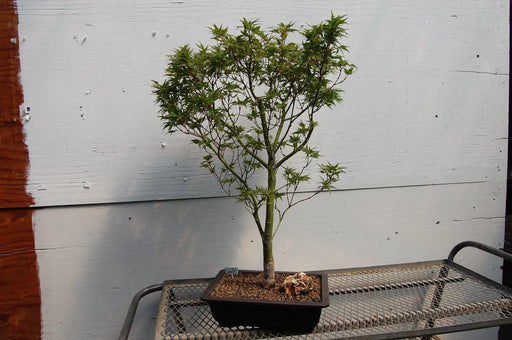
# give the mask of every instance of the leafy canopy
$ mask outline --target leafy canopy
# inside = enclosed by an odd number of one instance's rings
[[[346,35],[345,27],[346,17],[331,15],[330,19],[299,32],[302,37],[300,44],[289,40],[296,31],[293,23],[282,23],[266,32],[257,21],[242,19],[237,35],[230,33],[226,27],[214,25],[210,28],[213,40],[211,45],[198,44],[195,50],[187,45],[180,47],[170,55],[163,82],[153,82],[154,92],[164,126],[170,133],[178,131],[191,136],[193,142],[205,152],[200,165],[209,170],[217,179],[226,193],[239,199],[253,215],[261,233],[263,229],[259,215],[260,208],[277,199],[282,204],[270,205],[279,213],[279,223],[274,234],[288,209],[322,191],[331,190],[343,171],[340,164],[319,164],[320,180],[316,191],[299,201],[295,196],[300,184],[311,180],[306,170],[320,156],[320,152],[308,144],[317,123],[315,115],[322,107],[332,107],[341,101],[342,90],[337,87],[356,68],[343,57],[347,47],[340,42]],[[301,166],[289,165],[292,157],[301,159]]]

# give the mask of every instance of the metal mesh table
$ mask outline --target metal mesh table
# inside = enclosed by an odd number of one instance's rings
[[[496,326],[512,323],[512,290],[505,287],[453,262],[453,258],[458,251],[469,244],[503,257],[510,261],[512,256],[501,251],[473,242],[467,242],[454,247],[447,260],[328,271],[329,307],[323,309],[319,323],[310,334],[290,334],[247,327],[221,328],[213,318],[208,305],[200,300],[200,296],[212,279],[176,280],[167,281],[152,290],[162,290],[154,340],[217,339],[343,339],[390,339],[420,337],[427,338],[431,335]]]
[[[164,282],[155,338],[160,340],[197,339],[258,339],[265,338],[310,339],[368,338],[372,336],[377,339],[389,337],[394,338],[435,334],[494,325],[498,325],[512,321],[512,294],[496,286],[486,279],[455,264],[447,261],[439,261],[400,265],[329,271],[329,295],[330,305],[323,310],[319,323],[312,333],[304,334],[287,334],[242,327],[232,328],[220,328],[212,317],[208,306],[198,298],[209,283],[209,279]]]

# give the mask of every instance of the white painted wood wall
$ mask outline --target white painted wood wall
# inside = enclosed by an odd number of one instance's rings
[[[212,276],[219,268],[228,265],[257,269],[261,267],[259,236],[243,208],[222,194],[213,178],[197,167],[200,154],[182,137],[163,134],[151,93],[151,79],[162,80],[167,54],[180,45],[209,40],[208,26],[214,23],[235,27],[241,18],[260,19],[266,27],[293,20],[298,26],[317,23],[334,13],[349,15],[349,58],[359,69],[345,84],[344,104],[323,112],[315,140],[326,160],[341,161],[348,169],[338,190],[298,207],[289,216],[276,241],[276,260],[279,270],[302,270],[350,267],[445,258],[452,246],[466,238],[502,247],[505,214],[508,108],[509,1],[465,0],[326,1],[134,0],[18,0],[21,72],[25,103],[20,110],[25,119],[26,140],[30,153],[30,175],[27,189],[35,198],[34,226],[42,296],[43,339],[115,339],[133,294],[142,287],[171,278]],[[152,331],[158,295],[144,300],[133,330],[133,339],[146,339]],[[460,260],[495,279],[501,279],[500,262],[467,250],[460,255]],[[496,338],[496,329],[449,337]]]

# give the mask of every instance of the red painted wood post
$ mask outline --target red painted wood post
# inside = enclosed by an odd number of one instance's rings
[[[27,180],[29,160],[28,148],[24,141],[23,124],[20,118],[19,108],[23,101],[23,93],[19,78],[20,67],[19,56],[18,17],[14,0],[0,0],[0,338],[4,340],[19,339],[41,339],[41,301],[32,222],[32,212],[29,208],[33,203],[32,197],[25,190]]]

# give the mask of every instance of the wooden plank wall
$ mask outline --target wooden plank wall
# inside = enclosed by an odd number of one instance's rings
[[[33,204],[32,197],[26,193],[25,186],[27,181],[29,160],[28,149],[24,141],[23,126],[19,116],[19,107],[23,101],[23,93],[19,78],[20,67],[18,47],[18,19],[14,2],[1,0],[0,6],[0,196],[0,338],[7,340],[16,339],[40,339],[41,329],[41,301],[32,222],[32,212],[28,207]]]
[[[276,239],[276,261],[279,269],[302,270],[371,265],[444,258],[455,243],[469,238],[499,247],[503,245],[508,134],[509,28],[509,1],[420,0],[316,1],[154,0],[142,1],[82,0],[17,0],[19,61],[23,95],[11,110],[11,121],[17,116],[15,144],[23,155],[7,171],[20,167],[29,171],[13,188],[25,188],[22,208],[32,206],[23,222],[28,235],[34,230],[35,245],[22,245],[37,252],[43,339],[115,339],[133,294],[142,287],[170,278],[211,276],[224,265],[261,268],[259,237],[244,209],[223,195],[214,180],[197,166],[201,155],[182,137],[163,134],[151,93],[151,79],[161,80],[167,54],[182,43],[208,42],[208,27],[214,23],[236,27],[241,17],[259,18],[266,27],[293,20],[299,28],[318,22],[333,13],[348,14],[350,59],[359,69],[345,84],[344,104],[323,112],[314,142],[322,151],[325,160],[341,161],[348,169],[338,190],[298,207],[289,217]],[[459,260],[494,278],[501,278],[500,262],[467,250]],[[133,330],[135,339],[147,339],[154,323],[155,297],[144,303]],[[496,330],[461,335],[473,339],[495,337]],[[3,233],[2,244],[13,244]],[[2,192],[0,199],[7,200],[12,195]],[[1,249],[9,255],[17,249]],[[2,217],[14,212],[1,210]]]
[[[213,177],[197,166],[199,152],[178,136],[172,138],[162,132],[151,94],[151,79],[161,80],[168,53],[181,44],[209,40],[208,26],[214,23],[236,27],[241,17],[260,18],[264,25],[271,26],[281,21],[295,21],[299,27],[327,18],[332,11],[349,15],[349,57],[360,69],[345,84],[345,100],[342,105],[323,113],[314,143],[320,147],[326,159],[340,160],[349,169],[340,188],[349,189],[501,180],[506,167],[503,161],[506,156],[508,58],[505,52],[508,44],[505,1],[478,2],[467,6],[464,1],[426,3],[422,1],[311,2],[305,1],[295,4],[290,2],[260,1],[256,4],[225,1],[220,5],[210,1],[134,1],[52,1],[53,6],[39,1],[19,1],[22,77],[25,99],[23,110],[29,109],[30,121],[25,126],[31,154],[28,191],[33,194],[37,206],[46,206],[219,196],[223,195]]]

